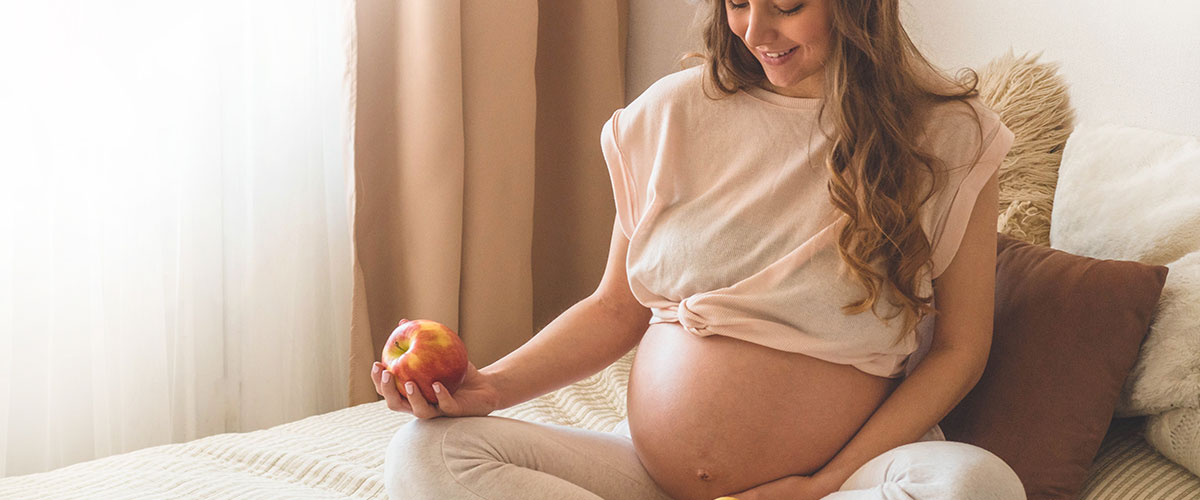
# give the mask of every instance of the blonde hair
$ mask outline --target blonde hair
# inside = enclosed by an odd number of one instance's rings
[[[857,314],[869,309],[879,318],[875,307],[885,286],[890,286],[901,303],[890,302],[901,310],[886,319],[904,313],[904,325],[893,344],[900,342],[928,314],[935,314],[931,296],[918,296],[924,266],[931,265],[932,249],[920,224],[919,209],[945,181],[939,173],[940,160],[917,147],[927,110],[939,102],[960,101],[975,111],[965,100],[978,95],[978,74],[966,68],[955,78],[946,77],[921,54],[900,23],[898,0],[827,0],[831,14],[831,47],[825,66],[824,98],[820,117],[827,115],[833,125],[832,143],[824,162],[831,176],[827,187],[834,206],[849,217],[838,237],[837,250],[851,277],[868,291],[865,298],[842,306],[844,314]],[[704,59],[712,86],[727,95],[767,81],[761,65],[729,27],[723,0],[709,0],[707,13],[698,21],[704,52],[685,53],[679,65],[694,57]],[[882,260],[885,273],[877,272],[870,263]],[[923,194],[923,174],[934,180]]]

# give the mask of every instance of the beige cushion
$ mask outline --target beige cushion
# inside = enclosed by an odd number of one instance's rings
[[[996,111],[1016,138],[1000,169],[999,215],[997,228],[1001,233],[1032,244],[1049,246],[1050,218],[1059,167],[1064,146],[1074,124],[1074,111],[1069,102],[1067,84],[1059,74],[1057,64],[1038,61],[1040,55],[1015,56],[1011,52],[996,58],[979,71],[979,90],[982,101]]]

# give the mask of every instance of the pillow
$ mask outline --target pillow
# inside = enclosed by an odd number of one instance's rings
[[[1196,312],[1200,290],[1200,243],[1200,198],[1195,195],[1200,182],[1200,139],[1125,126],[1081,124],[1068,140],[1052,213],[1051,246],[1074,254],[1100,258],[1132,260],[1148,264],[1169,266],[1171,277],[1164,288],[1162,302],[1115,411],[1118,416],[1152,415],[1176,407],[1200,406],[1200,313]]]
[[[1169,269],[1127,261],[1103,260],[1079,256],[998,234],[994,327],[989,361],[978,383],[939,424],[949,440],[969,443],[989,450],[1007,462],[1022,479],[1029,499],[1073,498],[1080,489],[1107,430],[1124,380],[1136,358]]]
[[[1001,116],[1001,120],[1014,134],[1015,138],[1000,169],[999,184],[998,228],[999,232],[1024,241],[1044,246],[1049,244],[1050,218],[1056,184],[1064,146],[1074,125],[1074,111],[1069,102],[1068,85],[1058,71],[1058,63],[1038,62],[1040,55],[1015,56],[1011,50],[1006,54],[996,58],[979,71],[979,91],[981,100]]]
[[[1051,247],[1079,255],[1101,258],[1132,260],[1153,265],[1164,265],[1200,249],[1200,196],[1196,195],[1200,181],[1200,138],[1177,135],[1131,127],[1083,123],[1078,126],[1067,141],[1052,208]]]
[[[1147,442],[1168,459],[1185,467],[1194,474],[1200,476],[1200,408],[1181,408],[1168,411],[1164,413],[1150,416],[1146,420],[1144,435]]]
[[[1147,335],[1131,371],[1125,382],[1115,413],[1118,417],[1153,415],[1177,408],[1200,408],[1200,250],[1166,265],[1169,273]]]

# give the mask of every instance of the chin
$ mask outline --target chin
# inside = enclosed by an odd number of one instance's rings
[[[781,89],[785,89],[793,86],[798,82],[790,81],[781,81],[773,79],[768,78],[768,81],[776,88]]]
[[[784,80],[773,78],[772,79],[769,75],[767,79],[776,89],[783,89],[790,88],[798,84],[801,80]]]

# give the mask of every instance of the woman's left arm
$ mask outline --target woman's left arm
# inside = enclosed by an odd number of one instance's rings
[[[833,492],[861,466],[873,458],[895,447],[915,442],[950,412],[976,384],[983,373],[990,350],[993,330],[997,241],[998,174],[993,174],[978,196],[960,245],[952,261],[932,285],[940,313],[935,324],[935,332],[930,350],[911,373],[882,404],[847,445],[811,479]]]
[[[932,285],[940,313],[935,324],[934,338],[930,350],[913,371],[892,393],[834,458],[812,476],[789,476],[734,495],[740,500],[763,499],[815,500],[834,492],[860,467],[875,457],[898,446],[915,442],[950,412],[978,382],[984,370],[990,349],[993,326],[997,238],[998,174],[993,174],[978,196],[961,243],[951,263]]]

